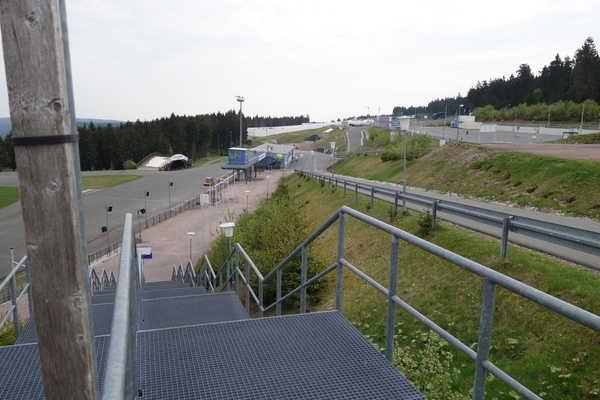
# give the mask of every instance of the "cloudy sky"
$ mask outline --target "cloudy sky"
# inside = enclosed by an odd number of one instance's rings
[[[528,62],[536,72],[557,53],[571,56],[588,35],[600,41],[600,0],[557,1],[510,0],[500,1],[477,0],[443,1],[265,0],[67,0],[77,115],[81,117],[117,119],[149,119],[174,113],[193,114],[227,110],[236,106],[235,95],[246,96],[245,108],[248,114],[274,115],[309,114],[312,120],[322,120],[377,111],[389,113],[394,105],[426,104],[432,98],[464,94],[476,81],[511,74],[520,63]],[[3,67],[0,73],[0,117],[9,115]]]

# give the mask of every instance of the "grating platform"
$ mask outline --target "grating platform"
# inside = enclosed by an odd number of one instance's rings
[[[0,347],[0,389],[0,399],[21,400],[40,400],[44,398],[43,391],[38,350],[36,344],[27,344],[25,345],[20,345]],[[97,384],[98,390],[102,387],[105,371],[105,364],[108,353],[108,349],[109,337],[97,337],[95,340],[98,377]]]
[[[189,327],[138,332],[138,383],[144,399],[268,399],[353,399],[382,400],[399,399],[408,400],[424,398],[354,327],[337,312],[326,312],[201,325]]]
[[[166,297],[155,299],[144,299],[142,309],[142,329],[152,329],[183,326],[214,322],[248,319],[249,315],[239,300],[235,292],[222,292],[215,294],[188,295],[173,297]]]
[[[170,288],[174,288],[189,287],[189,285],[183,283],[178,281],[156,281],[154,282],[145,282],[144,285],[144,290],[149,289]]]
[[[92,305],[92,313],[94,328],[94,335],[97,336],[110,334],[113,314],[114,304],[110,303],[105,303],[103,304],[96,304]],[[37,342],[37,336],[34,318],[28,320],[24,325],[23,329],[15,343],[20,344],[33,343]]]

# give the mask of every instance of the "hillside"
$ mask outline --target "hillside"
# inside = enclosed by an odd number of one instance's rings
[[[353,194],[292,175],[278,191],[253,214],[246,214],[236,228],[234,241],[240,241],[264,274],[343,204],[385,221],[531,285],[596,313],[600,311],[599,296],[600,280],[597,274],[576,269],[559,261],[512,246],[507,259],[501,260],[496,257],[498,245],[497,241],[442,223],[430,232],[423,231],[421,214],[413,213],[391,217],[389,204],[377,200],[371,208],[364,196],[355,201]],[[600,378],[595,373],[599,367],[600,348],[597,334],[503,290],[499,290],[494,319],[494,335],[491,359],[546,399],[595,399],[600,390]],[[482,283],[481,279],[402,242],[400,246],[399,283],[399,296],[469,345],[476,342]],[[473,377],[472,362],[426,330],[412,318],[399,311],[396,329],[396,366],[414,382],[430,400],[468,400]],[[384,342],[385,297],[350,273],[346,273],[344,283],[344,315],[380,349]],[[387,287],[390,244],[389,235],[348,217],[345,258]],[[312,244],[309,251],[310,277],[335,261],[336,236],[337,230],[335,224]],[[335,297],[335,285],[332,274],[312,288],[309,297],[312,311],[332,309]],[[517,395],[496,379],[489,379],[488,393],[489,399],[516,399]],[[226,255],[226,240],[221,238],[209,254],[214,265],[221,265]],[[286,291],[298,284],[298,260],[294,261],[284,279]],[[284,304],[292,312],[297,312],[297,298]],[[269,284],[265,289],[265,296],[273,296],[273,287]],[[263,229],[265,221],[285,221],[285,227],[277,223],[266,222],[270,229]],[[289,230],[293,241],[281,233]]]
[[[551,211],[555,211],[576,216],[585,216],[600,220],[600,193],[597,189],[600,185],[600,163],[596,162],[578,161],[532,155],[526,153],[500,152],[474,145],[461,144],[445,146],[409,163],[408,172],[408,185],[461,194]],[[400,161],[383,161],[377,157],[353,157],[343,161],[334,168],[335,173],[400,183],[403,180],[402,165]]]

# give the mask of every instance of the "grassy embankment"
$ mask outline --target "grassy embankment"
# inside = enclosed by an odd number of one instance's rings
[[[82,180],[83,190],[100,190],[122,184],[142,177],[138,175],[99,175],[97,176],[83,176]],[[17,187],[7,186],[2,186],[0,189],[0,208],[5,207],[19,200],[19,190]]]
[[[256,137],[252,139],[252,147],[269,142],[283,144],[298,144],[304,142],[307,137],[314,135],[318,135],[320,139],[310,144],[310,148],[314,150],[318,149],[322,149],[326,150],[330,149],[330,142],[336,142],[336,151],[345,151],[346,147],[346,140],[344,130],[333,126],[328,126],[321,128],[304,130],[295,132],[285,133],[262,137]],[[331,132],[325,133],[329,128],[333,129]]]
[[[408,164],[408,183],[413,186],[468,195],[492,200],[509,202],[516,205],[560,212],[576,216],[586,216],[600,220],[600,162],[579,161],[533,155],[525,153],[499,152],[473,145],[446,145]],[[346,159],[334,167],[334,171],[340,174],[400,183],[403,176],[401,161],[383,161],[378,157],[355,157]]]
[[[499,288],[494,319],[494,332],[491,360],[547,399],[597,399],[600,394],[600,340],[597,334]],[[497,259],[498,242],[443,223],[428,233],[422,227],[423,217],[416,213],[391,217],[389,204],[377,201],[372,208],[364,197],[354,200],[353,194],[292,175],[285,180],[291,203],[284,204],[298,211],[305,227],[304,237],[344,203],[413,233],[420,232],[428,240],[570,302],[596,313],[600,313],[600,277],[526,250],[510,246],[508,259]],[[474,349],[477,337],[482,283],[480,279],[420,250],[401,243],[398,288],[400,296]],[[473,371],[472,362],[403,313],[398,311],[395,364],[431,399],[467,399],[472,383]],[[349,219],[347,223],[346,258],[387,287],[391,237],[360,222]],[[383,296],[365,283],[346,273],[344,313],[377,347],[383,346],[386,305]],[[252,241],[249,229],[238,237],[255,260],[276,251],[280,254],[288,253],[297,243],[280,242],[281,232],[265,233],[260,242]],[[316,260],[315,265],[329,265],[335,260],[336,230],[334,225],[310,247],[310,260]],[[311,297],[311,310],[332,309],[336,292],[331,274],[325,281],[317,295]],[[519,397],[496,379],[489,378],[488,389],[489,399],[510,399]],[[274,216],[280,213],[270,200],[268,204]],[[258,266],[265,271],[270,270],[275,262]]]
[[[225,161],[228,157],[215,154],[211,154],[204,157],[194,160],[192,164],[192,168],[198,167],[210,164],[214,164],[219,163]]]
[[[558,140],[554,143],[575,144],[600,144],[600,133],[593,133],[591,134],[587,134],[572,136],[568,138]]]

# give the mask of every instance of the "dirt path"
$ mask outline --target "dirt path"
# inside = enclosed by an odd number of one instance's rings
[[[600,161],[600,144],[488,144],[483,146],[498,150],[532,153],[537,155],[557,157],[575,160]]]
[[[232,218],[237,220],[238,216],[244,212],[247,206],[250,211],[255,210],[258,204],[275,190],[280,179],[284,175],[279,171],[273,171],[260,174],[257,179],[246,184],[241,183],[230,186],[224,193],[224,201],[219,205],[184,212],[142,232],[142,243],[152,247],[153,258],[144,261],[144,272],[146,281],[158,281],[170,279],[173,266],[186,263],[190,257],[190,236],[186,233],[194,231],[191,242],[191,253],[193,262],[199,259],[209,248],[211,243],[219,234],[219,224]],[[102,270],[116,271],[119,257],[115,256],[96,265],[96,269],[100,274]]]

